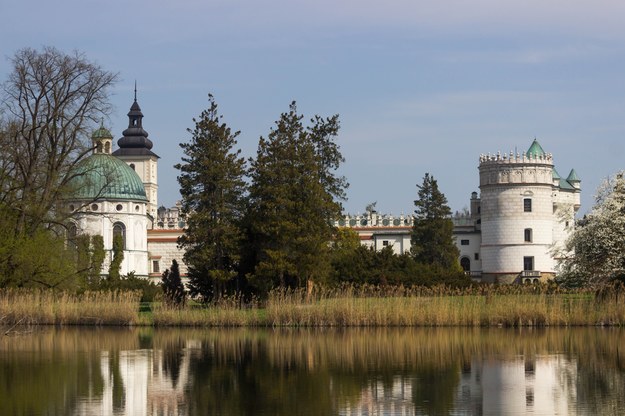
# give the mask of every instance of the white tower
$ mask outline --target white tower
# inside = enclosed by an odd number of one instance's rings
[[[143,115],[137,101],[135,85],[135,94],[134,101],[128,114],[129,122],[128,128],[123,131],[123,137],[118,140],[118,144],[119,148],[112,154],[127,163],[139,176],[144,185],[147,198],[148,198],[148,213],[154,219],[156,218],[158,205],[158,188],[157,165],[159,156],[152,152],[153,143],[148,138],[148,133],[142,128],[142,121]]]
[[[101,273],[106,274],[113,256],[113,241],[116,235],[121,236],[124,255],[120,268],[120,274],[125,275],[131,272],[140,277],[148,277],[147,227],[148,227],[147,200],[143,183],[137,174],[126,163],[111,155],[112,134],[102,126],[92,136],[94,152],[77,166],[75,178],[71,181],[72,189],[71,197],[66,201],[66,209],[72,213],[73,218],[68,226],[68,236],[71,240],[80,234],[102,235],[106,257]]]
[[[481,246],[482,272],[482,281],[495,281],[506,283],[550,278],[554,276],[557,268],[557,250],[572,230],[575,213],[579,207],[580,191],[579,180],[573,170],[566,180],[562,180],[554,169],[553,158],[551,154],[546,153],[535,139],[528,151],[524,154],[484,155],[480,157],[481,222],[482,240]]]

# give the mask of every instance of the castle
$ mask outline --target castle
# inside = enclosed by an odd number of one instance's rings
[[[506,283],[535,281],[555,277],[564,243],[573,230],[575,215],[580,206],[580,179],[573,168],[564,179],[556,171],[551,154],[545,152],[535,139],[526,153],[488,154],[479,156],[480,195],[475,191],[471,195],[469,212],[453,216],[454,227],[453,236],[460,253],[459,261],[464,271],[477,281]],[[103,269],[107,270],[112,257],[114,235],[122,236],[124,251],[120,274],[134,272],[135,276],[157,279],[175,258],[180,264],[181,275],[186,275],[187,268],[182,261],[183,253],[177,246],[177,239],[184,231],[185,223],[178,206],[172,208],[158,207],[157,155],[152,152],[153,145],[142,125],[143,114],[137,101],[135,92],[135,99],[128,114],[129,124],[118,142],[118,149],[112,153],[112,134],[102,126],[93,135],[94,152],[80,164],[81,173],[76,193],[65,203],[74,216],[68,228],[69,237],[82,233],[102,235],[107,256]],[[339,227],[349,227],[358,233],[362,244],[378,250],[390,245],[396,254],[409,253],[412,215],[391,216],[379,214],[372,210],[363,215],[347,215],[334,223]]]
[[[460,253],[459,261],[464,271],[476,281],[509,283],[516,282],[530,282],[554,277],[557,271],[559,258],[562,254],[565,241],[573,230],[575,217],[580,205],[581,181],[573,168],[564,180],[555,169],[552,155],[545,152],[535,139],[526,153],[492,154],[481,155],[479,159],[480,197],[476,191],[471,194],[469,212],[455,215],[452,219],[454,224],[453,236]],[[391,216],[379,214],[372,210],[364,215],[352,216],[348,215],[336,222],[337,226],[350,227],[358,233],[362,243],[377,250],[390,245],[397,254],[409,253],[412,215]]]

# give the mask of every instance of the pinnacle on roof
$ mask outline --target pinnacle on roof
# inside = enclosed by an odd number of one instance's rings
[[[119,149],[114,152],[113,155],[118,156],[126,156],[130,155],[135,156],[139,155],[144,156],[158,156],[151,151],[153,145],[152,141],[148,139],[148,133],[142,128],[142,121],[143,115],[140,107],[137,101],[136,88],[135,84],[135,92],[134,101],[130,108],[130,111],[128,112],[129,124],[127,129],[123,131],[123,137],[118,140]]]
[[[578,175],[574,169],[572,169],[567,178],[567,181],[570,182],[581,182],[581,180]]]
[[[530,147],[526,153],[526,157],[535,159],[541,157],[545,157],[546,153],[536,139],[534,139],[534,140]]]

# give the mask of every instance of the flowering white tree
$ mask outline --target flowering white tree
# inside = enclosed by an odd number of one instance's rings
[[[564,284],[579,286],[598,286],[616,280],[625,280],[625,183],[624,172],[620,172],[613,177],[606,179],[597,191],[596,203],[591,212],[582,219],[578,221],[576,230],[567,242],[565,249],[571,253],[561,264],[562,269],[561,280]]]

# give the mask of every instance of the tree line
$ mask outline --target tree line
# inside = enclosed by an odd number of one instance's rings
[[[348,186],[347,180],[338,173],[345,160],[337,143],[340,127],[339,116],[304,118],[293,101],[265,135],[259,139],[256,155],[246,161],[237,147],[239,133],[224,122],[214,98],[209,95],[208,106],[193,122],[189,139],[180,143],[184,155],[177,167],[183,209],[188,226],[179,242],[189,269],[191,294],[208,302],[233,291],[263,296],[272,289],[342,284],[469,284],[459,267],[457,250],[453,242],[451,212],[435,178],[427,173],[417,187],[410,253],[397,256],[390,246],[378,252],[363,247],[354,231],[335,228],[334,222],[341,214]],[[0,220],[0,287],[34,287],[77,289],[93,286],[101,273],[102,255],[98,239],[79,239],[68,245],[68,221],[72,213],[63,208],[77,173],[76,166],[91,153],[90,135],[101,119],[110,113],[109,95],[118,75],[103,69],[78,52],[67,54],[49,46],[38,50],[28,48],[17,51],[10,61],[13,69],[0,88]],[[606,183],[593,211],[579,222],[564,254],[559,282],[570,285],[602,285],[625,276],[624,188],[622,175]],[[111,265],[121,262],[121,249]],[[109,274],[119,281],[114,266]]]

